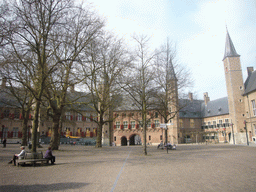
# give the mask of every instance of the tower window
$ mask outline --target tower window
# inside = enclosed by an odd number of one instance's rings
[[[240,86],[240,90],[244,89],[242,88],[244,87]]]

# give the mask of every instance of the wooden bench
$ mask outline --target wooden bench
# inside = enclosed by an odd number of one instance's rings
[[[49,164],[47,163],[49,163],[49,159],[44,159],[43,156],[42,152],[40,153],[26,153],[24,157],[25,158],[20,158],[16,160],[16,163],[18,167],[20,164],[24,164],[28,163],[33,164],[34,167],[36,163],[39,162],[42,164],[43,163]]]

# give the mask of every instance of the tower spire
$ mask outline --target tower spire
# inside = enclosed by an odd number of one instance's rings
[[[238,55],[235,49],[234,45],[231,39],[227,29],[227,25],[226,27],[227,33],[226,37],[225,50],[223,61],[226,57],[240,57],[239,53]]]

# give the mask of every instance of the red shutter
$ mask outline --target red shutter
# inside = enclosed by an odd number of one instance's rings
[[[70,132],[70,136],[72,136],[72,132]]]
[[[78,116],[76,116],[76,122],[78,120]]]
[[[121,129],[124,129],[124,125],[121,125]]]
[[[19,117],[20,120],[24,119],[23,118],[22,114],[20,114]]]
[[[155,127],[154,123],[152,123],[151,126],[153,129]]]
[[[137,125],[136,123],[135,128],[138,129],[139,127],[138,123]]]
[[[71,114],[70,119],[71,120],[73,120],[73,116]]]
[[[128,124],[128,129],[131,129],[131,124]]]
[[[92,114],[90,117],[90,121],[94,120],[93,119]]]
[[[93,137],[93,132],[90,132],[90,137]]]
[[[81,137],[84,137],[84,132],[81,132]]]
[[[116,125],[114,125],[114,129],[116,129]]]

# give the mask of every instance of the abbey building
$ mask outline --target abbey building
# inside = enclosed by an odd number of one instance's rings
[[[207,92],[204,93],[204,100],[198,100],[194,99],[192,93],[188,93],[188,99],[178,99],[178,95],[174,95],[177,97],[175,105],[169,107],[180,106],[184,106],[167,125],[167,135],[166,135],[163,117],[156,110],[152,109],[147,112],[147,116],[149,120],[147,127],[147,143],[150,145],[157,145],[167,137],[168,142],[175,144],[184,143],[212,142],[215,143],[220,142],[234,144],[245,144],[248,142],[255,142],[256,136],[256,72],[253,67],[248,67],[247,70],[248,75],[245,81],[243,80],[240,60],[240,56],[237,52],[228,32],[227,31],[225,49],[223,60],[223,69],[225,72],[226,84],[228,96],[211,101]],[[118,146],[135,145],[139,145],[143,143],[142,129],[141,124],[141,112],[130,107],[123,103],[119,108],[113,111],[113,122],[104,126],[102,134],[103,138],[103,144],[109,144],[109,137],[113,144]],[[85,107],[79,112],[67,109],[63,115],[62,120],[62,126],[60,132],[62,136],[75,136],[81,138],[95,139],[97,134],[97,125],[95,122],[97,119],[97,114],[88,108]],[[6,104],[4,100],[8,99],[2,92],[0,95],[0,111],[1,109],[0,124],[1,128],[0,132],[1,138],[6,137],[9,141],[13,139],[20,139],[22,135],[22,116],[19,109],[14,108]],[[44,114],[42,109],[40,116],[39,128],[38,128],[40,136],[51,137],[52,120]],[[29,125],[32,125],[33,114],[30,115]],[[5,87],[5,82],[3,78],[2,83],[2,91]],[[175,86],[177,79],[173,78],[172,82]],[[30,129],[27,134],[30,135]],[[175,90],[173,93],[178,94]]]

